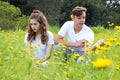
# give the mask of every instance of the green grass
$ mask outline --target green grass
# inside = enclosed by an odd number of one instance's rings
[[[109,50],[102,50],[102,54],[95,54],[95,52],[94,52],[88,56],[92,60],[91,62],[87,63],[83,63],[79,64],[75,62],[73,58],[71,58],[69,62],[65,64],[62,63],[62,60],[56,59],[58,60],[55,60],[56,56],[54,56],[54,51],[49,62],[48,66],[44,67],[40,65],[36,65],[35,62],[36,62],[32,57],[33,53],[32,52],[27,50],[26,47],[26,45],[24,43],[24,38],[26,31],[18,30],[20,31],[0,31],[0,79],[3,80],[119,80],[120,78],[119,76],[120,72],[120,46],[116,44],[119,43],[120,43],[120,38],[119,40],[120,33],[119,31],[111,29],[106,29],[99,27],[92,27],[92,29],[95,33],[95,42],[100,39],[104,39],[106,42],[110,40],[111,38],[115,38],[116,39],[115,41],[111,41],[111,46],[108,46]],[[113,63],[109,66],[105,68],[100,68],[100,69],[93,66],[92,61],[95,61],[98,58],[102,58],[105,57],[111,60],[112,62]],[[51,26],[50,25],[49,30],[53,33],[55,37],[59,29],[57,27]],[[118,66],[116,70],[116,63],[117,65]],[[63,52],[62,50],[61,52]]]

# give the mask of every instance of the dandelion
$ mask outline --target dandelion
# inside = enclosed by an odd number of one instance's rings
[[[85,60],[85,58],[81,56],[80,55],[79,60],[81,60],[81,61]]]
[[[120,46],[120,42],[117,42],[117,46]]]
[[[31,45],[30,48],[32,49],[36,48],[36,47]]]
[[[78,57],[80,57],[80,55],[76,53],[73,55],[74,60],[75,59]]]
[[[98,58],[97,60],[92,62],[93,66],[97,68],[104,68],[110,66],[112,63],[112,61],[108,59],[102,58]]]
[[[120,70],[120,67],[115,66],[117,67],[115,67],[116,70]]]
[[[0,52],[0,56],[1,55],[4,53]]]
[[[71,49],[72,52],[74,52],[74,49]]]
[[[37,60],[36,63],[38,65],[42,64],[41,63],[41,62]]]
[[[118,54],[114,54],[115,59],[116,58],[119,58],[119,55]]]
[[[109,41],[112,42],[116,41],[116,38],[111,38],[113,37],[109,38]]]
[[[103,50],[103,47],[99,46],[97,46],[95,47],[99,50]]]
[[[47,61],[46,60],[46,64],[49,64],[51,62]]]
[[[60,43],[58,44],[64,48],[66,48],[66,46],[64,44]]]
[[[97,54],[102,54],[102,50],[97,50],[96,49],[95,54],[99,55]]]
[[[68,67],[68,65],[65,65],[64,68],[67,69]]]
[[[41,46],[40,42],[39,44],[38,42],[37,46]]]
[[[18,58],[14,58],[14,61],[18,61]]]
[[[70,16],[71,19],[74,19],[75,16],[72,14]]]
[[[32,61],[37,59],[32,57],[29,59],[32,60]]]
[[[9,46],[9,48],[11,51],[14,47],[13,46]]]
[[[62,54],[62,52],[58,51],[57,50],[56,54]]]
[[[57,56],[54,58],[59,60],[61,58]]]
[[[116,30],[120,30],[120,26],[115,26],[114,29]]]
[[[86,48],[87,47],[91,45],[90,43],[86,42],[85,43]]]
[[[66,71],[63,72],[65,73],[63,74],[68,75],[68,72]]]
[[[20,54],[22,54],[22,52],[20,51],[17,52]]]
[[[109,24],[110,24],[110,21],[106,22]]]
[[[66,49],[66,47],[63,47],[63,51],[67,50]]]
[[[111,46],[112,45],[111,42],[105,42],[106,47],[107,46]]]
[[[3,30],[0,32],[4,33],[6,31]]]
[[[116,70],[120,70],[120,62],[118,62],[115,67]]]
[[[107,51],[111,49],[109,48],[103,47],[103,50]]]

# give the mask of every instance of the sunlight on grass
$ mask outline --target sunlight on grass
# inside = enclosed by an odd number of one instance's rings
[[[102,27],[92,27],[92,28],[95,33],[95,41],[99,40],[100,39],[104,39],[105,41],[105,46],[101,47],[97,47],[97,50],[94,52],[90,52],[87,57],[90,58],[91,61],[87,63],[76,63],[75,58],[79,55],[73,55],[70,59],[70,60],[65,63],[65,59],[63,58],[64,50],[65,46],[62,50],[56,52],[56,51],[53,50],[53,53],[50,61],[46,63],[49,65],[45,67],[40,65],[41,63],[36,62],[36,61],[33,57],[33,52],[28,50],[26,47],[26,45],[24,43],[24,36],[26,32],[26,31],[19,30],[17,31],[8,31],[0,30],[0,74],[0,79],[3,80],[102,80],[119,80],[120,68],[120,41],[119,37],[120,33],[120,28],[119,30],[118,25],[116,29],[105,29]],[[51,26],[48,28],[53,32],[54,36],[55,37],[59,29],[57,27]],[[84,61],[84,58],[82,57],[79,58]]]

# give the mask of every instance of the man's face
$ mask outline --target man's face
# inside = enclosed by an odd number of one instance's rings
[[[83,25],[85,22],[86,17],[86,13],[84,12],[83,11],[82,15],[78,16],[75,16],[73,20],[76,26],[83,26]]]

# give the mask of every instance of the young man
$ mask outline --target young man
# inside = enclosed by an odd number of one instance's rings
[[[67,45],[67,49],[74,49],[74,53],[75,52],[81,55],[86,55],[84,54],[85,52],[85,42],[87,42],[91,44],[93,43],[94,39],[94,34],[92,30],[86,25],[85,26],[86,13],[87,9],[84,7],[75,6],[77,7],[73,8],[72,13],[72,21],[66,21],[61,28],[57,35],[55,40],[55,44],[61,43],[65,45],[66,47]],[[103,44],[103,40],[98,41],[95,45],[94,44],[91,48],[90,46],[90,49],[93,50],[96,48],[96,45],[100,45]],[[68,41],[65,41],[64,38],[66,36],[68,37]]]

